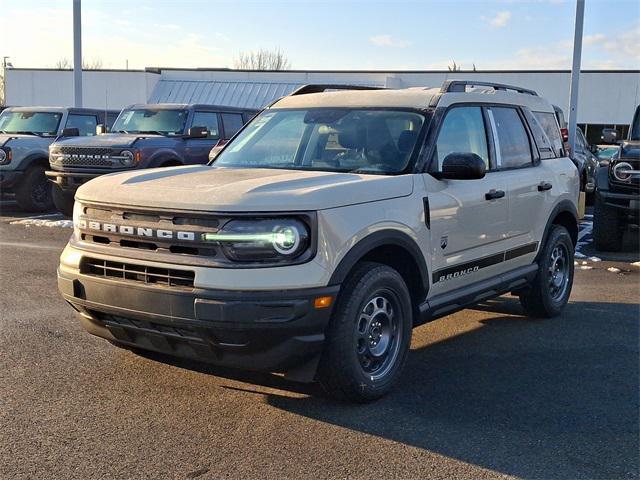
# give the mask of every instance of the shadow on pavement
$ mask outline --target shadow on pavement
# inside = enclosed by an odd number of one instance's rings
[[[518,301],[506,296],[475,307],[496,316],[480,321],[480,328],[412,350],[401,381],[389,396],[368,405],[352,405],[333,402],[322,396],[317,386],[292,383],[277,376],[232,371],[169,359],[170,363],[204,372],[259,385],[229,388],[265,396],[270,405],[295,414],[430,451],[506,474],[529,478],[638,478],[638,413],[639,409],[638,324],[638,305],[578,302],[570,304],[562,316],[554,319],[535,320],[522,317]],[[294,396],[264,391],[260,386],[298,392],[309,396]],[[607,325],[602,325],[602,310],[609,312]]]

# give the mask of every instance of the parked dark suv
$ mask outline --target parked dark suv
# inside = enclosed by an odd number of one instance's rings
[[[640,219],[640,106],[637,106],[627,141],[622,142],[619,150],[611,159],[608,164],[598,168],[596,180],[596,195],[594,211],[594,237],[596,250],[613,251],[619,251],[622,247],[622,235],[625,228],[631,223],[638,224]]]
[[[53,192],[53,198],[56,208],[67,216],[71,216],[73,209],[74,193],[79,186],[89,180],[102,174],[137,169],[207,163],[210,149],[220,141],[224,141],[232,137],[257,111],[209,105],[163,104],[142,104],[129,106],[122,110],[115,122],[111,133],[106,133],[89,138],[65,138],[52,144],[49,149],[50,170],[45,173],[56,185]]]
[[[51,143],[66,135],[95,135],[97,124],[111,124],[117,115],[116,111],[102,111],[93,109],[56,107],[10,107],[3,110],[0,116],[0,192],[3,198],[14,198],[21,209],[34,212],[47,211],[53,207],[51,186],[44,173],[48,166],[48,148]]]

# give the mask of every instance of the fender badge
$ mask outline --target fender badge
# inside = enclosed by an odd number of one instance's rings
[[[447,247],[448,243],[448,236],[442,236],[441,239],[440,243],[441,249],[445,249]]]

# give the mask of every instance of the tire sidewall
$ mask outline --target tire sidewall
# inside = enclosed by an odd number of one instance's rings
[[[542,299],[546,310],[554,315],[559,314],[568,302],[571,293],[574,277],[574,246],[568,231],[563,227],[559,226],[555,226],[550,233],[544,248],[544,251],[540,261],[539,276],[538,280],[542,295]],[[568,272],[569,278],[567,288],[565,294],[559,300],[554,300],[551,296],[549,290],[549,285],[547,279],[547,274],[550,263],[550,258],[552,250],[561,243],[566,249],[568,257]]]
[[[359,390],[359,394],[364,398],[376,398],[387,392],[397,380],[406,360],[410,345],[412,325],[412,315],[411,302],[407,287],[399,274],[389,267],[379,266],[369,273],[376,275],[365,275],[353,291],[344,293],[350,298],[337,310],[340,318],[336,318],[340,327],[334,331],[340,341],[341,354],[349,356],[343,364],[348,371],[343,372]],[[400,310],[400,318],[402,330],[400,337],[400,345],[396,360],[392,367],[382,378],[374,380],[362,370],[355,348],[357,322],[364,307],[368,301],[380,293],[392,297]]]

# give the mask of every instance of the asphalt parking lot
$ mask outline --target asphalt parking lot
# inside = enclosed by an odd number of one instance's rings
[[[583,222],[575,285],[569,306],[560,318],[536,321],[523,317],[518,302],[509,295],[415,329],[409,362],[400,383],[390,396],[370,405],[346,405],[327,400],[315,387],[289,383],[276,376],[236,372],[154,356],[144,357],[115,347],[82,331],[68,306],[57,295],[55,276],[58,257],[71,231],[59,217],[47,216],[31,221],[9,204],[3,206],[0,220],[0,478],[505,478],[639,478],[639,363],[640,275],[637,232],[628,236],[625,254],[597,255],[590,244],[589,221]]]

